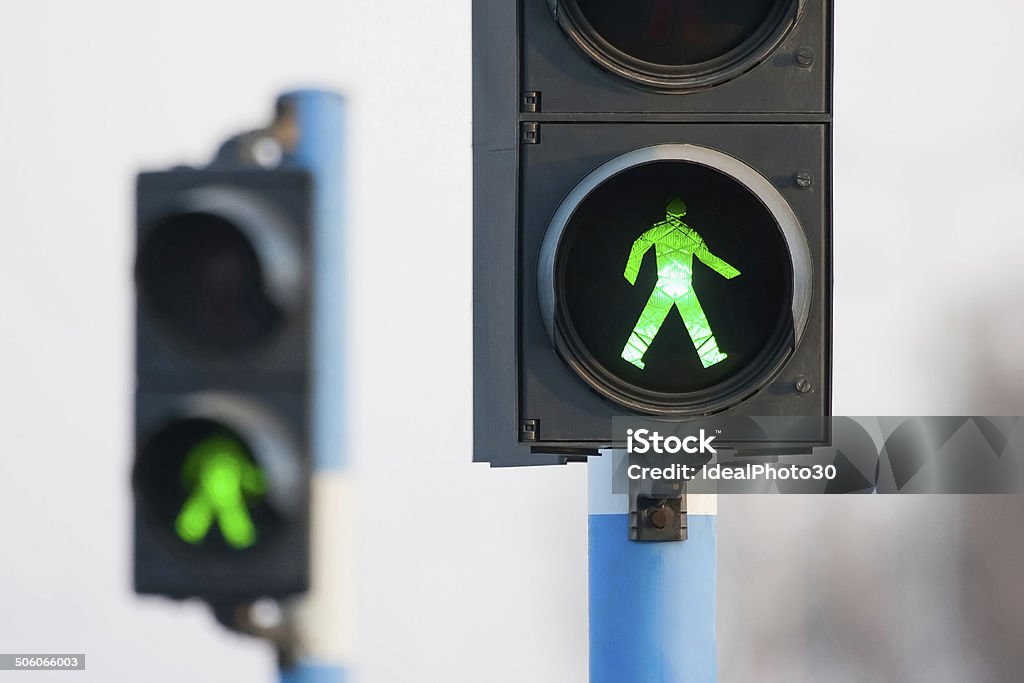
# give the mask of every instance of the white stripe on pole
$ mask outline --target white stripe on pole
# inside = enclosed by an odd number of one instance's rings
[[[327,470],[315,473],[312,484],[311,588],[295,609],[296,625],[301,659],[323,663],[349,666],[355,657],[355,607],[357,599],[355,519],[358,509],[352,477],[347,471]]]

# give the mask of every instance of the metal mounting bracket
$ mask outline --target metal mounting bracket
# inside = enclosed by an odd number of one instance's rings
[[[686,482],[676,481],[629,480],[630,516],[630,540],[641,542],[678,542],[687,540]]]

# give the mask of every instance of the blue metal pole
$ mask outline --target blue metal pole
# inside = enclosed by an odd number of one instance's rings
[[[296,145],[285,157],[285,163],[308,169],[313,176],[315,229],[313,249],[314,269],[314,402],[312,412],[313,455],[312,590],[297,616],[302,658],[296,667],[279,673],[282,683],[342,683],[346,679],[351,649],[352,594],[343,587],[349,583],[352,551],[352,517],[346,514],[352,491],[345,455],[344,438],[345,395],[344,382],[346,287],[344,196],[344,135],[346,116],[344,99],[334,92],[306,90],[284,94],[283,99],[295,109],[298,137]]]
[[[716,630],[717,539],[715,514],[688,514],[688,540],[680,542],[650,543],[629,541],[629,496],[612,492],[613,454],[607,450],[603,455],[589,460],[589,573],[590,683],[714,683],[717,679]],[[698,512],[715,512],[711,503]]]
[[[280,671],[279,683],[342,683],[345,679],[345,670],[344,666],[319,663],[307,660],[300,663],[294,668]]]
[[[345,102],[341,96],[330,91],[306,90],[286,94],[282,98],[296,106],[298,141],[286,161],[309,170],[313,174],[315,204],[313,208],[315,227],[313,253],[315,277],[314,290],[314,457],[316,469],[333,471],[345,469],[344,436],[344,375],[346,300],[346,265],[344,195],[345,183],[343,162],[345,153],[344,134],[346,119]]]

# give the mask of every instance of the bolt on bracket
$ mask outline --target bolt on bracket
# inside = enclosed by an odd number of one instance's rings
[[[678,542],[687,540],[686,483],[681,481],[649,480],[629,480],[630,515],[630,540],[641,542]]]

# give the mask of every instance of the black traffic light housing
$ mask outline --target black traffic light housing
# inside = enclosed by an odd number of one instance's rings
[[[648,0],[633,4],[594,0],[474,0],[474,459],[500,466],[563,463],[614,445],[611,417],[635,415],[683,419],[709,414],[759,416],[818,416],[831,414],[831,88],[832,4],[830,0],[747,0],[735,3]],[[619,346],[644,302],[621,279],[630,243],[610,235],[624,220],[636,235],[664,218],[665,203],[705,172],[719,174],[768,209],[788,250],[786,304],[770,351],[711,386],[642,390],[637,372],[626,366],[605,373],[612,355],[601,357],[599,330],[587,342],[572,315],[610,279],[623,286],[613,295],[632,318],[608,321]],[[744,251],[723,227],[731,209],[687,196],[694,228],[702,233],[711,249],[752,264],[746,276],[753,283],[757,257]],[[617,256],[609,260],[596,251],[594,276],[566,274],[574,226],[586,209],[608,217],[599,236]],[[718,281],[702,264],[692,271],[714,328],[727,334],[730,323],[713,304]],[[679,183],[643,183],[641,177],[658,163]],[[615,185],[631,189],[617,203],[597,195]],[[654,258],[650,254],[640,276],[650,293]],[[691,51],[658,50],[676,38]],[[745,331],[731,332],[731,348],[741,347]],[[666,323],[683,336],[688,331],[674,318]],[[585,296],[565,295],[571,280]],[[635,36],[632,12],[645,20]],[[663,42],[638,40],[653,30]],[[736,363],[744,355],[727,348]]]
[[[265,169],[241,159],[234,145],[226,145],[211,167],[141,173],[137,183],[136,348],[134,578],[136,591],[180,598],[199,597],[215,605],[241,604],[263,597],[278,598],[306,591],[309,583],[309,524],[311,349],[311,262],[312,184],[308,171],[284,167]],[[180,531],[184,507],[197,486],[196,463],[187,464],[189,453],[207,439],[224,436],[242,452],[230,465],[252,473],[242,498],[253,529],[233,539],[218,524],[217,512],[191,536]]]

